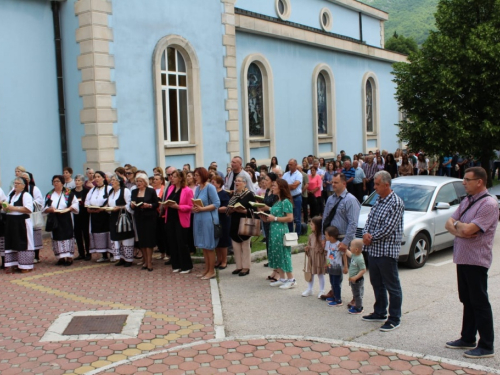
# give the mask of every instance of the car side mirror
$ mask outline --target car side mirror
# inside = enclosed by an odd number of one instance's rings
[[[435,206],[436,209],[449,209],[451,207],[449,203],[441,202],[437,202]]]

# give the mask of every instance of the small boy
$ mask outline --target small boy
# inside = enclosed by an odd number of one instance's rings
[[[350,245],[350,249],[345,252],[351,259],[349,269],[349,281],[355,302],[355,305],[351,307],[348,311],[351,314],[361,314],[363,311],[363,302],[362,302],[364,291],[364,276],[366,269],[364,258],[362,254],[362,248],[363,244],[361,239],[354,239]]]
[[[327,252],[327,263],[326,267],[328,272],[334,296],[331,298],[327,298],[326,300],[330,306],[336,306],[338,307],[343,305],[341,297],[341,287],[343,275],[348,273],[346,253],[341,252],[339,249],[340,242],[338,241],[339,233],[338,228],[331,226],[325,229],[325,237],[326,241],[325,248]]]

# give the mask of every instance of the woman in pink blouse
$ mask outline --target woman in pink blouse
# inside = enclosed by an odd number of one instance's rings
[[[314,217],[320,214],[319,212],[320,202],[317,201],[321,199],[321,192],[322,178],[317,172],[316,167],[312,166],[310,169],[309,183],[307,188],[308,190],[308,203],[310,207],[310,218]]]

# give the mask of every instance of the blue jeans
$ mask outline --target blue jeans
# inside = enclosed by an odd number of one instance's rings
[[[342,301],[341,296],[341,288],[343,276],[343,274],[337,275],[335,275],[329,274],[330,281],[331,285],[334,295],[334,297],[337,302],[341,302]]]
[[[400,324],[402,301],[402,291],[399,278],[398,269],[398,264],[396,258],[386,257],[374,257],[369,255],[370,270],[369,274],[375,297],[374,309],[374,313],[380,316],[387,316],[388,299],[387,294],[389,294],[389,316],[387,321],[396,324]]]
[[[293,225],[295,222],[295,230],[300,237],[301,231],[301,215],[302,201],[302,197],[303,196],[299,195],[293,198],[293,200],[294,207],[293,208],[293,222],[288,223],[289,232],[293,232]]]

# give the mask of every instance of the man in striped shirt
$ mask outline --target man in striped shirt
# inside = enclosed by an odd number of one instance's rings
[[[386,171],[378,171],[374,177],[374,187],[379,196],[370,211],[363,232],[363,250],[368,252],[369,274],[375,297],[374,312],[366,316],[363,316],[363,320],[373,322],[385,322],[379,330],[386,332],[400,327],[402,299],[402,291],[399,278],[398,267],[398,261],[403,231],[404,202],[391,190],[391,175]],[[388,294],[390,298],[389,315],[387,318]]]
[[[480,167],[473,167],[466,170],[463,182],[468,197],[462,201],[459,207],[447,222],[445,228],[455,237],[454,244],[453,259],[457,266],[457,277],[459,298],[463,305],[463,313],[461,338],[457,340],[446,343],[446,347],[456,349],[470,349],[464,352],[464,356],[470,358],[485,358],[494,356],[494,331],[492,311],[487,292],[488,272],[492,262],[492,254],[493,242],[498,220],[498,201],[489,194],[486,187],[487,179],[486,171]],[[476,336],[479,332],[479,341],[476,346]]]
[[[366,179],[365,177],[365,182],[368,195],[372,193],[374,189],[374,178],[375,174],[377,171],[377,165],[374,161],[374,157],[373,155],[369,155],[368,157],[367,155],[367,160],[364,164],[363,162],[362,168],[365,173]]]

